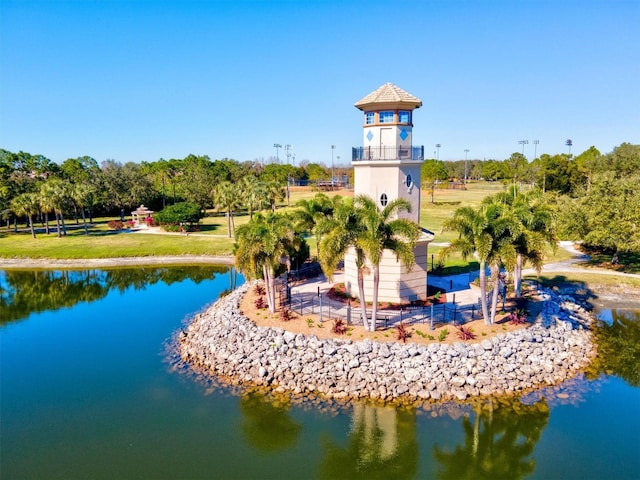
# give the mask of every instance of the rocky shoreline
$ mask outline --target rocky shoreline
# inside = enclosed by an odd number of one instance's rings
[[[576,302],[574,298],[548,290],[541,290],[536,294],[543,302],[542,311],[533,324],[520,330],[499,334],[476,343],[459,342],[452,345],[433,343],[427,345],[329,339],[319,339],[312,335],[295,334],[279,328],[257,326],[240,312],[239,303],[250,285],[245,284],[195,317],[185,330],[179,334],[178,347],[181,359],[190,366],[235,385],[266,387],[278,393],[309,394],[333,399],[370,398],[384,401],[457,400],[489,395],[510,394],[558,384],[571,377],[588,365],[595,352],[589,327],[593,319],[588,310]]]

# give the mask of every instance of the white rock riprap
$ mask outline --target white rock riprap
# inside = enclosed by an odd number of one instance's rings
[[[279,328],[259,327],[239,312],[239,303],[250,285],[246,284],[198,315],[178,337],[181,360],[237,385],[246,384],[269,387],[278,392],[319,394],[331,398],[367,397],[389,401],[401,399],[463,400],[471,396],[511,393],[560,383],[587,365],[595,352],[588,326],[593,319],[587,310],[568,297],[549,291],[538,292],[544,299],[543,311],[533,326],[508,333],[502,333],[478,343],[432,344],[427,345],[327,339],[320,339],[312,335],[295,334]]]

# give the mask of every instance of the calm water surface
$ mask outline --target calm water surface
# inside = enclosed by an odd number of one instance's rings
[[[607,322],[602,330],[607,348],[608,362],[594,366],[587,378],[572,381],[563,387],[508,402],[494,400],[472,407],[440,407],[431,411],[375,407],[360,403],[338,410],[316,406],[286,405],[258,395],[231,394],[171,369],[164,346],[189,317],[243,280],[227,267],[174,267],[79,271],[0,271],[0,475],[2,479],[253,478],[424,478],[465,479],[500,478],[617,479],[640,478],[640,312],[606,311]]]

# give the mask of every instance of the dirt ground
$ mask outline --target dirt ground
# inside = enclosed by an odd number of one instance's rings
[[[258,296],[252,287],[243,298],[241,304],[241,312],[259,326],[281,328],[296,334],[313,335],[319,338],[349,339],[356,341],[368,339],[384,342],[398,342],[397,329],[393,327],[379,329],[375,332],[366,332],[362,326],[351,325],[346,334],[336,334],[332,332],[333,319],[324,318],[322,323],[318,314],[306,314],[301,317],[298,313],[293,313],[293,318],[288,321],[281,320],[279,312],[271,314],[268,309],[256,309],[255,302]],[[461,341],[457,334],[458,330],[454,325],[441,326],[429,331],[429,323],[407,327],[412,336],[405,341],[420,344],[427,344],[435,342],[450,344]],[[476,339],[465,341],[469,343],[476,343],[500,333],[504,333],[523,328],[527,325],[512,325],[506,318],[507,314],[498,313],[495,324],[489,326],[485,325],[483,318],[465,323],[465,327],[470,328]],[[530,311],[529,319],[535,319],[539,310],[540,304],[534,300],[530,300],[526,308]],[[445,329],[449,332],[443,340],[439,339]],[[511,307],[506,309],[511,312]]]

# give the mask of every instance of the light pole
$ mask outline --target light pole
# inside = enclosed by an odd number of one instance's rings
[[[465,154],[464,173],[464,183],[466,186],[467,180],[467,155],[469,151],[469,149],[466,149],[464,150]]]
[[[273,145],[276,150],[276,158],[278,165],[279,163],[279,158],[278,149],[283,147],[282,146],[282,145],[277,143],[273,143],[275,144]]]
[[[526,145],[530,142],[527,140],[521,140],[517,142],[522,145],[522,154],[524,157],[524,151],[525,145]]]
[[[437,145],[436,143],[437,153],[437,160],[439,160],[439,151],[441,146],[442,145],[438,143]]]
[[[571,155],[572,140],[571,139],[567,139],[565,143],[565,145],[569,147],[569,155]]]
[[[537,157],[537,145],[540,143],[539,140],[533,140],[534,148],[534,162]]]
[[[292,145],[288,144],[284,146],[284,147],[286,154],[287,160],[287,164],[291,163],[290,162],[290,157],[291,155],[289,151],[292,147]]]
[[[331,189],[333,192],[334,186],[334,153],[335,145],[331,145],[331,152],[332,156],[331,167]]]

